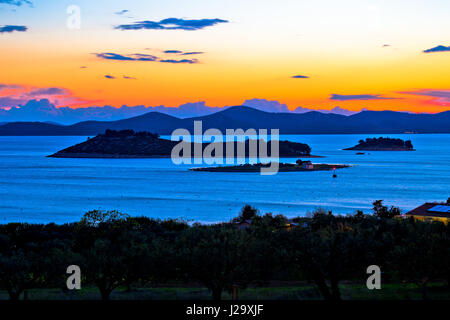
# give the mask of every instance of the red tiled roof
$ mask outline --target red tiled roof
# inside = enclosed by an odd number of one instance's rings
[[[432,208],[435,206],[440,205],[444,205],[441,203],[426,203],[406,213],[407,216],[422,216],[435,217],[439,217],[450,218],[450,214],[449,213],[437,212],[432,212],[428,210]]]

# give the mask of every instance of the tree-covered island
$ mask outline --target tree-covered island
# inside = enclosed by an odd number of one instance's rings
[[[344,149],[345,150],[353,150],[374,151],[415,151],[411,141],[409,140],[405,141],[401,139],[395,138],[388,138],[381,137],[377,138],[368,138],[364,140],[360,140],[356,146]]]

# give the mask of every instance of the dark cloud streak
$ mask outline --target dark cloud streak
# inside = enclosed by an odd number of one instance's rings
[[[157,57],[153,55],[143,54],[138,54],[124,55],[113,53],[94,53],[98,58],[107,60],[126,61],[136,61],[159,62],[163,63],[184,64],[197,64],[199,61],[196,59],[183,59],[179,60],[173,59],[162,59]]]
[[[103,59],[107,60],[128,61],[157,61],[158,57],[152,55],[144,54],[138,54],[124,55],[113,53],[94,53],[97,57]]]
[[[33,7],[33,3],[31,1],[27,0],[0,0],[0,4],[4,4],[9,5],[16,6],[18,7],[24,5],[22,4],[27,4],[31,7]]]
[[[363,94],[361,95],[348,95],[332,94],[329,99],[332,100],[342,101],[357,100],[386,100],[399,99],[397,98],[387,97],[383,97],[380,95]]]
[[[28,29],[28,27],[24,26],[10,25],[6,25],[2,27],[0,27],[0,33],[11,33],[15,31],[18,32],[26,32]]]
[[[424,53],[428,53],[443,52],[450,52],[450,46],[446,46],[440,45],[423,51]]]
[[[227,23],[227,20],[217,19],[210,19],[188,20],[176,18],[170,18],[159,21],[159,22],[147,20],[143,21],[138,21],[131,24],[124,24],[113,27],[119,30],[143,30],[141,29],[150,30],[180,30],[191,31],[203,29],[207,27],[213,26],[220,23]]]

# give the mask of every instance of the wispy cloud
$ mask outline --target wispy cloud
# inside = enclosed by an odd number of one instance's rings
[[[110,75],[105,75],[104,77],[108,79],[116,79],[114,76]]]
[[[446,46],[440,45],[423,51],[424,53],[428,53],[443,52],[449,52],[450,50],[450,46]]]
[[[133,80],[137,80],[137,78],[124,75],[123,78],[124,79]]]
[[[40,88],[32,90],[26,94],[29,96],[33,96],[32,97],[43,95],[61,95],[68,94],[68,92],[66,89],[62,88],[55,87],[52,87],[48,88]]]
[[[22,6],[22,5],[27,4],[32,7],[33,5],[33,3],[31,1],[27,0],[0,0],[0,4],[4,4],[8,5],[17,6],[17,7]]]
[[[99,58],[108,60],[129,61],[157,61],[159,57],[153,56],[155,55],[141,54],[136,54],[124,55],[113,53],[93,53]]]
[[[98,58],[107,60],[126,61],[143,61],[167,63],[180,64],[196,64],[200,62],[196,59],[183,59],[179,60],[175,59],[162,59],[158,57],[153,55],[143,54],[130,54],[126,55],[113,53],[94,53]]]
[[[10,33],[15,31],[18,32],[26,32],[28,29],[28,27],[24,26],[10,25],[6,25],[2,27],[0,27],[0,33]]]
[[[167,50],[163,51],[165,54],[169,54],[184,55],[184,56],[189,55],[197,55],[204,54],[204,52],[196,51],[188,52],[184,52],[180,50]]]
[[[179,60],[171,59],[163,59],[158,61],[164,63],[181,64],[197,64],[198,62],[198,60],[196,59],[183,59]]]
[[[181,55],[197,55],[204,54],[204,52],[183,52],[185,53],[181,53]]]
[[[124,24],[116,26],[115,25],[115,29],[122,30],[140,30],[144,29],[151,30],[184,30],[189,31],[198,30],[213,26],[220,23],[227,23],[227,20],[217,19],[208,19],[188,20],[177,18],[169,18],[159,21],[152,21],[148,20],[142,21],[138,21],[131,24]]]
[[[290,78],[299,79],[308,79],[309,77],[310,76],[300,75],[295,75]]]
[[[117,15],[123,15],[129,12],[129,10],[122,10],[114,13]]]
[[[399,94],[416,95],[428,97],[433,98],[427,103],[431,103],[441,105],[446,105],[450,103],[450,90],[445,90],[425,89],[419,89],[421,90],[411,91],[406,91],[398,92]]]
[[[24,88],[24,87],[20,85],[10,84],[0,84],[0,91],[6,89],[20,89]]]
[[[66,105],[83,104],[87,102],[73,96],[70,91],[64,88],[54,87],[45,87],[41,88],[25,86],[26,85],[10,84],[0,84],[0,109],[15,107],[26,103],[27,101],[37,99],[47,99],[57,105]]]
[[[359,95],[347,95],[335,94],[331,94],[330,98],[328,99],[333,100],[341,101],[356,100],[388,100],[397,99],[399,98],[388,97],[384,97],[380,95],[365,94]]]

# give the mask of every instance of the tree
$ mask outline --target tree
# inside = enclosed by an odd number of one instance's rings
[[[397,243],[393,249],[389,260],[391,272],[398,278],[404,281],[410,282],[415,284],[421,288],[422,298],[427,300],[427,286],[431,280],[444,279],[449,276],[450,264],[449,259],[450,249],[450,239],[449,228],[440,222],[429,222],[413,221],[404,220],[401,224],[405,231],[404,235],[401,240]]]
[[[101,211],[92,211],[85,214],[81,221],[76,227],[75,236],[74,251],[80,254],[83,260],[83,269],[88,280],[96,285],[100,292],[102,300],[109,300],[111,292],[121,285],[126,284],[127,275],[130,276],[129,261],[132,271],[137,267],[132,264],[136,261],[142,261],[139,257],[146,249],[136,244],[136,233],[130,232],[135,226],[126,219],[127,215],[112,211],[105,212]]]
[[[245,222],[245,221],[254,219],[258,214],[258,210],[255,208],[248,204],[242,208],[238,218],[234,219],[238,222]]]
[[[328,300],[341,300],[339,282],[344,279],[352,279],[362,275],[368,265],[368,258],[371,251],[370,232],[366,232],[354,224],[349,223],[346,218],[338,218],[328,214],[319,213],[314,215],[312,222],[304,227],[299,227],[287,232],[280,233],[280,242],[278,246],[285,248],[289,263],[302,271],[307,277],[314,282],[324,298]]]
[[[181,273],[188,279],[192,280],[196,280],[204,284],[212,293],[213,300],[221,300],[223,291],[226,290],[231,291],[233,285],[241,285],[243,288],[252,278],[252,273],[248,259],[252,255],[251,248],[251,240],[245,231],[237,229],[229,225],[215,225],[213,226],[195,226],[183,232],[180,236],[177,243],[178,261]]]
[[[11,300],[18,300],[24,290],[33,286],[36,281],[35,273],[33,273],[33,264],[35,257],[20,250],[8,255],[0,254],[0,283],[2,288],[5,288],[8,293]]]
[[[373,208],[374,216],[378,217],[379,218],[383,218],[390,219],[396,216],[398,216],[402,213],[398,207],[391,206],[391,208],[387,208],[389,207],[383,205],[383,200],[377,200],[373,202]]]

